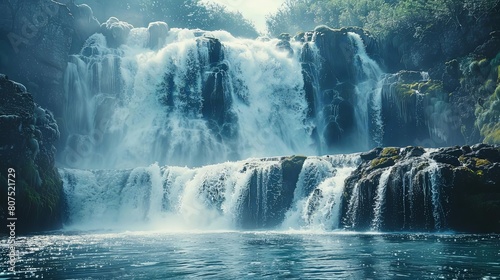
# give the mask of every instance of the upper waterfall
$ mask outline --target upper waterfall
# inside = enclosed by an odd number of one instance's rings
[[[258,39],[254,40],[237,38],[224,31],[209,31],[178,29],[171,29],[163,40],[157,40],[159,44],[152,44],[147,28],[132,28],[122,46],[109,45],[109,38],[101,34],[95,34],[89,38],[80,53],[71,57],[65,74],[66,104],[64,109],[66,144],[60,160],[64,166],[76,168],[132,168],[157,162],[161,165],[197,166],[247,158],[297,154],[318,155],[341,151],[348,146],[353,150],[367,150],[373,141],[359,140],[372,138],[368,124],[379,103],[366,101],[372,99],[372,89],[380,76],[377,64],[367,56],[362,40],[357,34],[350,32],[342,36],[354,38],[347,42],[355,51],[345,54],[355,64],[359,60],[363,67],[351,66],[364,75],[357,74],[356,97],[324,87],[326,74],[317,41],[302,42],[298,40]],[[309,93],[308,75],[314,75],[314,94]],[[315,52],[313,61],[309,61],[303,56],[307,49]],[[354,122],[349,120],[353,110],[364,112]],[[332,139],[359,139],[358,141],[336,144]],[[350,132],[352,125],[359,127],[356,132]]]
[[[157,49],[147,48],[147,28],[137,28],[131,30],[127,43],[116,49],[108,48],[103,34],[96,34],[90,38],[80,54],[72,57],[66,72],[67,103],[66,112],[69,136],[65,156],[69,166],[83,168],[128,168],[158,162],[162,164],[195,166],[244,158],[291,154],[295,153],[316,154],[311,137],[312,124],[307,118],[308,107],[304,94],[300,62],[297,56],[300,52],[300,43],[293,43],[294,55],[275,47],[277,40],[258,40],[238,39],[223,31],[203,32],[194,30],[172,29],[162,46]]]

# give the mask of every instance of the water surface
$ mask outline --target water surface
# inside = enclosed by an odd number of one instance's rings
[[[405,233],[393,234],[336,232],[328,233],[293,232],[251,232],[230,231],[226,232],[178,232],[174,233],[156,232],[108,232],[104,233],[90,232],[55,232],[18,238],[19,256],[16,275],[8,274],[6,253],[1,256],[2,270],[1,279],[22,279],[28,277],[51,279],[181,279],[185,278],[206,279],[413,279],[500,279],[500,244],[496,235],[424,234]],[[2,251],[6,252],[7,241],[4,237],[1,241]]]

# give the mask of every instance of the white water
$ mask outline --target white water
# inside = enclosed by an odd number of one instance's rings
[[[70,136],[63,158],[63,165],[80,168],[132,168],[138,166],[146,166],[154,162],[164,165],[196,166],[245,158],[295,154],[316,154],[311,139],[312,124],[306,119],[307,105],[304,96],[301,67],[297,56],[300,52],[300,44],[292,43],[296,55],[292,57],[275,47],[277,40],[266,41],[238,39],[223,31],[205,32],[203,36],[218,38],[223,44],[224,62],[227,66],[227,71],[221,72],[224,91],[223,101],[231,106],[225,113],[234,117],[215,130],[203,115],[203,86],[215,65],[209,65],[208,41],[191,30],[171,29],[164,45],[156,51],[146,47],[147,29],[137,28],[131,31],[128,42],[117,49],[107,48],[105,38],[99,34],[92,35],[81,55],[73,56],[67,69],[66,78],[67,107],[65,112]],[[225,131],[230,131],[230,136],[223,136]],[[213,110],[226,110],[221,107]]]
[[[373,208],[373,213],[374,211],[371,227],[372,231],[379,231],[381,228],[383,220],[383,209],[386,198],[387,185],[389,180],[389,176],[390,176],[393,169],[392,167],[388,168],[381,174],[377,188],[375,199],[375,202]]]
[[[307,158],[300,173],[294,195],[294,201],[291,208],[288,212],[282,225],[282,229],[332,230],[340,227],[341,206],[341,199],[344,189],[345,180],[355,169],[358,164],[359,158],[357,155],[340,155],[331,157],[311,157]]]
[[[276,48],[277,40],[266,41],[238,39],[223,31],[207,32],[178,29],[171,30],[164,44],[154,49],[147,48],[147,29],[137,28],[132,30],[127,43],[116,49],[107,48],[104,36],[97,34],[90,38],[81,54],[72,57],[66,72],[66,131],[69,136],[61,165],[78,168],[111,168],[115,170],[91,170],[61,169],[69,210],[67,225],[88,228],[110,228],[135,226],[168,229],[233,229],[244,225],[259,226],[275,225],[277,210],[286,212],[278,227],[285,229],[331,230],[339,228],[345,180],[358,165],[357,156],[307,157],[299,176],[290,205],[280,205],[279,197],[284,191],[280,160],[276,158],[258,159],[253,158],[295,154],[316,155],[326,152],[326,141],[322,138],[327,117],[321,108],[325,107],[316,75],[313,82],[317,87],[314,107],[319,108],[311,120],[307,115],[309,109],[305,97],[300,55],[301,43],[293,42],[294,55]],[[363,149],[383,143],[381,68],[367,54],[359,34],[349,33],[349,37],[356,50],[354,61],[357,74],[355,115],[357,139],[353,144]],[[382,174],[375,197],[371,228],[376,231],[382,227],[386,189],[391,167]],[[432,165],[424,171],[429,173],[432,180],[429,190],[432,198],[434,224],[438,229],[444,226],[437,169]],[[207,106],[205,85],[209,77],[215,77],[215,87],[223,87],[223,95],[215,99],[221,107],[207,108],[223,116],[223,120],[213,120],[204,115]],[[347,206],[346,226],[356,229],[362,191],[356,183]],[[222,41],[221,65],[211,65],[209,37]],[[321,67],[321,60],[316,56],[314,75]],[[412,200],[408,208],[403,197],[403,211],[413,211]],[[318,53],[313,42],[308,42],[314,55]],[[317,133],[320,139],[314,139],[312,133]],[[414,192],[410,183],[409,196]],[[419,174],[412,171],[410,177]]]
[[[68,139],[59,161],[62,166],[74,168],[132,168],[156,162],[160,165],[199,166],[254,157],[264,157],[295,154],[318,155],[328,153],[325,136],[326,119],[339,116],[325,116],[323,110],[328,104],[324,104],[319,87],[315,91],[315,113],[313,117],[308,116],[309,108],[306,100],[300,59],[302,43],[291,41],[293,55],[276,47],[278,40],[254,40],[235,38],[225,31],[206,32],[198,30],[171,29],[163,45],[152,49],[148,47],[148,32],[146,28],[133,28],[126,43],[117,48],[108,48],[105,36],[96,33],[88,39],[80,54],[71,57],[65,74],[66,104],[64,113],[65,125],[64,131]],[[364,149],[381,144],[383,133],[381,114],[381,88],[378,83],[383,73],[377,63],[368,56],[359,34],[348,33],[356,52],[357,79],[355,104],[357,132],[353,146]],[[216,38],[223,44],[220,54],[209,51],[213,46],[208,38]],[[314,85],[318,87],[318,72],[321,68],[321,58],[315,57]],[[307,42],[313,54],[319,55],[314,42]],[[206,83],[214,78],[213,90]]]
[[[441,203],[441,189],[443,185],[441,181],[441,176],[438,163],[432,160],[427,168],[430,175],[430,192],[432,204],[432,215],[434,223],[434,229],[439,230],[443,229],[445,225],[445,216],[442,204]]]
[[[255,209],[259,224],[265,225],[274,215],[270,211],[275,198],[269,192],[283,192],[281,161],[277,157],[266,159],[256,159],[206,166],[198,168],[176,167],[163,167],[153,164],[148,167],[129,170],[91,170],[59,169],[64,183],[64,189],[68,204],[68,220],[66,224],[69,228],[86,229],[114,229],[118,228],[131,229],[138,227],[142,229],[183,230],[204,229],[209,230],[238,229],[244,221],[244,215],[250,209]],[[358,161],[358,155],[348,156],[341,155],[330,157],[312,157],[307,159],[300,174],[293,200],[280,227],[288,229],[334,229],[339,227],[341,197],[344,187],[344,180],[354,169]],[[247,199],[251,188],[255,188],[257,196]],[[320,197],[315,197],[318,191],[322,193]]]
[[[352,32],[348,32],[349,37],[356,49],[356,53],[354,65],[357,71],[357,83],[355,87],[355,91],[357,100],[356,112],[357,131],[360,141],[360,145],[366,149],[375,146],[382,146],[383,135],[382,104],[382,78],[383,72],[377,63],[369,57],[363,44],[361,37],[357,34]]]

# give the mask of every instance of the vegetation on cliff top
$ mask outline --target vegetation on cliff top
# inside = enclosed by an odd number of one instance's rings
[[[416,38],[422,38],[426,30],[434,25],[443,22],[454,25],[458,28],[462,27],[461,17],[465,15],[478,19],[483,18],[494,12],[500,1],[496,0],[432,0],[426,1],[418,0],[320,0],[288,0],[275,14],[267,16],[267,24],[269,32],[273,35],[277,35],[283,32],[293,33],[306,30],[312,30],[315,26],[323,24],[335,28],[346,26],[359,26],[378,34],[387,34],[397,29],[412,27],[415,33],[412,35]]]
[[[253,38],[259,36],[253,23],[244,18],[240,12],[233,12],[228,10],[222,5],[210,3],[205,3],[200,0],[144,0],[110,1],[88,0],[79,0],[75,2],[88,4],[92,8],[95,15],[100,22],[105,22],[111,15],[137,26],[147,26],[149,22],[158,21],[165,21],[170,27],[179,28],[214,30],[223,29],[236,36],[240,36]]]

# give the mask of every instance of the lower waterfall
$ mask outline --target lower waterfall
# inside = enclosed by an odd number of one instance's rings
[[[161,167],[157,164],[128,170],[90,170],[60,169],[68,206],[67,225],[90,229],[130,227],[139,226],[172,230],[181,229],[209,229],[270,228],[284,227],[297,229],[321,227],[327,229],[335,229],[339,227],[340,215],[340,206],[344,180],[355,167],[358,161],[358,155],[346,156],[338,156],[253,159],[194,168],[180,167]],[[298,177],[291,185],[286,183],[294,164],[299,164]]]
[[[252,159],[206,166],[195,168],[152,165],[125,170],[88,170],[60,169],[60,174],[63,179],[67,206],[66,226],[86,229],[145,228],[168,230],[193,230],[198,229],[219,230],[254,229],[315,230],[326,231],[343,229],[380,231],[391,230],[446,230],[447,198],[443,191],[446,186],[440,175],[440,165],[428,156],[429,150],[424,156],[405,159],[392,166],[380,169],[360,181],[355,179],[361,163],[360,154],[325,156],[299,156]]]

